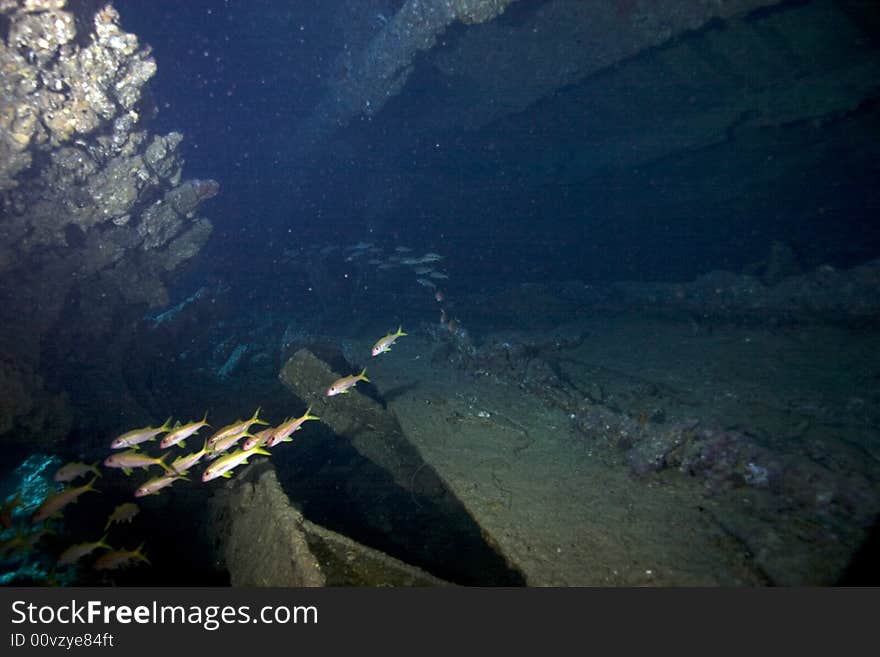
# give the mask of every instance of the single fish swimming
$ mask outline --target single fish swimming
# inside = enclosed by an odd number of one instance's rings
[[[126,475],[130,475],[134,468],[141,468],[146,469],[154,465],[158,465],[169,473],[173,472],[169,466],[165,464],[164,460],[169,456],[167,452],[160,457],[156,458],[133,449],[120,453],[112,454],[106,458],[103,464],[105,467],[122,469]]]
[[[161,427],[146,427],[129,431],[115,438],[111,443],[111,449],[120,449],[128,447],[134,447],[139,444],[148,441],[154,440],[157,435],[171,429],[171,417],[169,417]]]
[[[206,422],[207,416],[207,410],[202,421],[193,422],[174,428],[165,435],[160,443],[160,448],[166,449],[176,444],[185,447],[185,440],[194,434],[198,432],[201,428],[211,426]]]
[[[347,394],[350,392],[350,388],[354,387],[359,381],[369,382],[369,379],[365,376],[366,368],[364,368],[360,374],[343,377],[339,378],[331,384],[326,392],[327,396],[334,396],[340,394]]]
[[[57,561],[58,565],[69,565],[90,554],[97,549],[102,548],[112,550],[111,546],[105,543],[106,533],[102,538],[97,541],[77,544],[69,547],[60,555]]]
[[[91,464],[87,464],[79,462],[74,462],[68,463],[60,467],[53,477],[56,482],[70,482],[82,476],[88,472],[91,472],[97,476],[101,476],[100,471],[97,469],[98,461]]]
[[[208,447],[213,448],[216,443],[222,439],[236,434],[241,435],[247,432],[251,425],[255,424],[264,425],[269,425],[266,421],[259,419],[260,408],[258,407],[252,417],[247,420],[239,420],[234,423],[221,428],[208,439]]]
[[[120,568],[129,565],[134,562],[143,562],[149,565],[151,564],[143,552],[143,543],[134,550],[115,550],[105,553],[98,558],[93,565],[93,569],[98,570],[108,570]]]
[[[184,474],[207,454],[211,451],[207,444],[207,439],[206,439],[202,449],[197,452],[195,452],[179,457],[172,462],[170,467],[176,472],[180,474]]]
[[[399,326],[397,332],[389,332],[389,334],[381,338],[376,342],[371,351],[372,356],[374,357],[385,352],[390,351],[391,347],[398,338],[403,336],[407,336],[408,334],[402,331],[402,326]]]
[[[138,514],[140,510],[137,504],[128,502],[117,506],[109,516],[105,525],[104,531],[106,532],[112,524],[126,522],[130,523],[134,517]]]
[[[79,496],[89,491],[100,492],[93,485],[98,476],[94,476],[91,481],[82,486],[71,488],[67,488],[46,498],[32,516],[32,523],[36,523],[46,519],[60,512],[65,506],[76,501]]]
[[[134,495],[138,498],[156,494],[162,489],[169,486],[179,479],[187,479],[184,475],[176,473],[170,474],[162,475],[146,482],[137,488]]]
[[[258,454],[270,457],[271,453],[260,447],[255,447],[254,449],[248,450],[240,450],[231,454],[225,455],[219,458],[206,468],[202,477],[202,482],[207,482],[219,477],[228,478],[232,476],[231,470],[240,465],[247,462],[248,457]]]
[[[318,416],[311,415],[311,405],[306,412],[300,417],[287,420],[273,430],[272,435],[266,440],[265,445],[270,448],[282,442],[288,442],[292,441],[291,435],[300,429],[305,422],[311,420],[321,420]]]

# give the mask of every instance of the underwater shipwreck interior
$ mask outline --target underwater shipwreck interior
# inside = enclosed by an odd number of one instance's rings
[[[867,0],[424,0],[0,0],[0,583],[39,586],[818,586],[878,584],[880,465],[880,5]]]

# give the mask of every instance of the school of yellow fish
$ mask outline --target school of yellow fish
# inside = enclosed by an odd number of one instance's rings
[[[292,435],[301,429],[306,422],[321,419],[311,414],[310,406],[302,416],[286,419],[274,427],[259,417],[259,407],[250,418],[221,427],[205,438],[201,449],[167,461],[177,448],[185,448],[185,441],[209,426],[206,412],[202,420],[172,425],[172,418],[168,418],[161,426],[132,429],[111,440],[110,448],[115,451],[103,461],[104,468],[119,469],[129,476],[136,467],[147,471],[154,466],[161,468],[162,474],[147,480],[135,489],[134,496],[138,498],[157,494],[182,479],[190,479],[189,472],[203,460],[208,461],[200,476],[202,482],[231,477],[234,469],[248,461],[254,455],[272,455],[269,450],[284,442],[292,442]],[[130,523],[140,510],[136,503],[128,502],[117,506],[107,519],[103,535],[99,540],[69,546],[58,558],[58,566],[71,565],[99,550],[107,550],[92,563],[93,570],[111,570],[141,563],[150,563],[143,551],[143,543],[134,550],[115,549],[106,542],[111,525],[123,522]],[[88,483],[78,486],[70,485],[45,499],[30,518],[33,525],[62,515],[64,508],[88,492],[101,492],[93,486],[101,473],[96,464],[69,463],[59,468],[54,477],[55,481],[69,483],[89,473],[93,475]],[[365,367],[360,374],[342,377],[333,382],[326,391],[327,396],[346,394],[360,381],[369,382]],[[397,339],[406,335],[400,327],[377,341],[371,351],[373,357],[389,351]],[[159,456],[149,456],[140,447],[160,437],[159,447],[166,451]],[[253,426],[267,427],[255,433],[250,432]]]

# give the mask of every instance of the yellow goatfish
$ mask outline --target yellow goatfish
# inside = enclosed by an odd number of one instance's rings
[[[163,454],[161,457],[155,458],[133,449],[120,453],[112,454],[105,459],[103,466],[111,468],[121,468],[126,475],[130,475],[133,468],[141,468],[146,469],[154,465],[158,465],[169,473],[173,472],[170,467],[165,464],[164,459],[168,457],[168,453]]]
[[[271,441],[275,430],[275,427],[270,427],[250,436],[242,445],[242,450],[246,451],[254,448],[255,447],[264,445]]]
[[[351,391],[349,389],[355,386],[360,381],[369,382],[369,379],[365,376],[366,369],[365,367],[359,375],[352,375],[340,378],[333,382],[329,387],[327,391],[327,396],[334,396],[340,394],[347,394]]]
[[[281,442],[288,442],[292,441],[291,435],[302,427],[305,422],[311,420],[321,420],[318,416],[310,415],[311,405],[301,417],[287,420],[274,429],[273,433],[269,439],[265,441],[265,445],[270,448]]]
[[[210,450],[215,453],[225,452],[236,444],[243,438],[251,439],[255,437],[250,433],[244,432],[245,433],[232,434],[217,441]]]
[[[139,444],[144,442],[153,440],[159,434],[171,429],[171,417],[169,417],[161,427],[148,427],[132,430],[121,435],[114,439],[111,443],[111,449],[119,449],[129,447],[134,447]]]
[[[195,452],[176,458],[171,464],[171,468],[176,472],[183,475],[203,457],[210,452],[206,439],[202,449],[197,452]]]
[[[247,462],[247,459],[252,456],[258,454],[269,456],[271,453],[260,447],[256,447],[250,450],[240,450],[219,458],[206,468],[202,477],[203,482],[209,481],[221,476],[225,478],[231,477],[231,470],[240,465]]]
[[[175,473],[160,476],[146,482],[135,490],[135,497],[142,497],[156,494],[162,489],[173,484],[176,480],[187,478],[183,475]]]
[[[101,476],[100,472],[97,468],[98,460],[91,465],[79,462],[74,462],[68,463],[60,467],[53,477],[56,482],[70,482],[82,476],[88,472],[91,472],[97,476]]]
[[[208,439],[208,447],[213,448],[216,443],[222,439],[236,434],[241,435],[247,432],[252,424],[269,425],[266,421],[259,419],[260,408],[258,407],[253,416],[249,419],[244,421],[240,420],[234,423],[221,428]]]
[[[140,561],[150,565],[150,563],[142,551],[143,543],[134,551],[126,550],[116,550],[105,553],[98,558],[93,565],[93,569],[98,570],[109,570],[119,568],[130,564],[135,561]]]
[[[399,326],[397,332],[388,334],[377,341],[373,347],[371,353],[373,357],[385,352],[391,351],[391,345],[400,337],[408,335],[408,334],[402,331],[402,326]]]
[[[71,503],[76,501],[81,494],[91,491],[100,492],[93,485],[97,478],[95,475],[90,482],[82,486],[73,488],[67,488],[57,493],[46,498],[36,511],[32,517],[32,523],[36,523],[46,519],[61,511],[64,507]]]
[[[58,565],[69,565],[90,554],[95,550],[101,548],[112,550],[112,548],[104,542],[107,536],[105,534],[102,538],[95,542],[91,542],[83,543],[71,546],[62,553],[57,561]]]
[[[201,428],[211,426],[206,422],[207,416],[207,410],[202,421],[189,423],[175,428],[165,435],[160,443],[160,449],[166,449],[176,444],[185,447],[184,440],[198,432]]]
[[[128,502],[118,505],[110,515],[105,526],[104,531],[106,532],[109,527],[114,523],[129,522],[139,513],[140,509],[135,503]]]

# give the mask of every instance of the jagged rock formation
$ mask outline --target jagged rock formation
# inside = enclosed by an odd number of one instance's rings
[[[63,407],[62,397],[44,392],[40,374],[47,366],[45,349],[48,344],[62,359],[76,337],[78,357],[87,359],[88,345],[119,335],[119,328],[151,306],[167,304],[166,282],[173,271],[199,251],[211,232],[211,223],[195,213],[201,201],[218,193],[218,184],[212,181],[182,181],[181,134],[151,135],[142,125],[153,109],[143,100],[147,82],[157,70],[149,48],[140,45],[136,36],[120,30],[118,13],[108,4],[92,15],[86,14],[87,2],[68,7],[64,0],[6,0],[0,3],[0,16],[7,26],[4,42],[0,42],[0,278],[0,374],[4,403],[0,409],[0,433],[10,429],[15,421]],[[62,433],[31,417],[30,426],[50,442]]]

